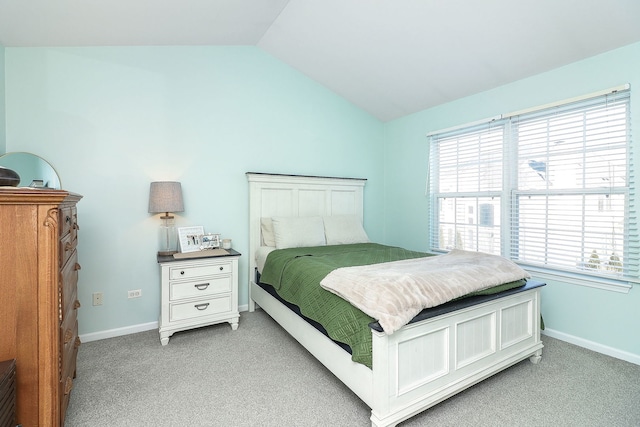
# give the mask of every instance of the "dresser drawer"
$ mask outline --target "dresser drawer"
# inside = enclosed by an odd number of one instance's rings
[[[228,312],[232,310],[231,295],[221,296],[221,297],[205,299],[193,302],[177,304],[171,304],[170,309],[170,321],[175,321],[184,320],[207,316]]]
[[[191,266],[175,267],[170,268],[170,280],[183,279],[188,279],[219,274],[230,274],[232,271],[231,263],[217,263],[215,264]]]
[[[74,376],[76,360],[75,355],[81,343],[78,334],[78,328],[77,317],[74,311],[63,323],[60,329],[61,366],[62,370],[61,377],[70,376]]]
[[[64,426],[64,421],[74,383],[76,368],[76,362],[78,350],[77,346],[72,349],[72,354],[69,354],[68,360],[70,361],[63,370],[58,387],[59,387],[60,405],[60,412],[61,416],[60,425]]]
[[[60,361],[61,370],[59,380],[59,387],[60,405],[62,420],[62,424],[64,424],[64,415],[69,402],[71,391],[73,387],[73,380],[76,375],[76,362],[79,347],[81,343],[78,334],[78,326],[75,311],[64,321],[60,331],[61,346]]]
[[[185,282],[172,282],[170,286],[170,300],[174,301],[187,298],[210,296],[226,292],[230,292],[232,287],[232,278],[229,274],[228,276],[223,276],[203,277],[201,280]]]
[[[59,266],[62,267],[67,261],[70,256],[76,249],[77,243],[77,239],[73,239],[75,234],[68,233],[62,237],[59,241]]]
[[[75,228],[75,224],[77,223],[77,212],[75,206],[65,206],[60,209],[59,212],[60,236],[64,236],[65,235]]]
[[[60,273],[61,301],[62,307],[61,305],[62,316],[64,317],[65,313],[74,308],[77,295],[78,271],[80,267],[77,261],[77,252],[74,251]]]

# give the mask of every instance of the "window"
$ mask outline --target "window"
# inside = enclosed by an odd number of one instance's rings
[[[526,266],[572,274],[589,275],[618,279],[638,277],[638,233],[636,225],[630,135],[629,90],[625,88],[545,108],[496,118],[485,122],[430,135],[430,164],[429,189],[431,200],[431,251],[446,251],[456,248],[499,254]]]

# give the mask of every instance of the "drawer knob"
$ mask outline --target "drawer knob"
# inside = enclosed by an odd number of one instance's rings
[[[78,263],[76,263],[74,267],[74,270],[79,271],[77,270],[81,270],[81,265]]]
[[[193,306],[200,311],[206,310],[208,308],[209,304],[210,303],[204,303],[202,304],[198,304]]]
[[[183,270],[179,272],[181,273],[179,274],[184,275],[185,273],[185,271]]]
[[[71,218],[68,214],[65,219],[66,224],[67,223],[70,223],[71,222]]]
[[[79,337],[76,337],[74,344],[74,348],[76,348],[76,349],[81,345],[81,341]]]
[[[64,247],[65,251],[68,251],[72,249],[73,247],[73,246],[70,242],[66,242]]]
[[[201,284],[199,284],[193,285],[199,290],[203,290],[207,289],[210,284],[211,283],[205,283]]]
[[[78,230],[80,229],[79,225],[76,223],[74,223],[72,227],[73,229]]]
[[[67,329],[65,332],[64,339],[64,343],[65,345],[69,343],[73,337],[73,333],[71,330]]]
[[[223,265],[222,267],[221,265],[219,268],[220,271],[223,271],[224,269]]]
[[[81,304],[79,300],[75,300],[74,305],[74,309],[80,308],[81,306]]]

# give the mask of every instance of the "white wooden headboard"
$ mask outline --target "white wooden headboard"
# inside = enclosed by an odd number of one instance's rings
[[[255,254],[262,241],[260,222],[261,218],[278,216],[289,217],[326,216],[339,215],[356,215],[363,221],[363,191],[366,179],[271,174],[248,172],[247,177],[249,184],[249,281],[254,281],[256,264]],[[249,294],[249,306],[253,307],[253,302]]]

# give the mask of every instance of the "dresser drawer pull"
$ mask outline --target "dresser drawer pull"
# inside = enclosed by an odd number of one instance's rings
[[[71,218],[68,214],[65,219],[66,224],[67,223],[70,223],[71,222]]]
[[[65,251],[69,251],[69,250],[73,249],[73,246],[70,242],[66,242],[64,247]]]
[[[78,263],[76,263],[74,267],[75,271],[81,270],[81,265]]]
[[[185,272],[183,269],[181,272],[180,270],[180,275],[184,275],[185,273]]]
[[[76,223],[74,223],[72,227],[73,229],[78,230],[80,229],[79,225]]]
[[[81,341],[79,337],[76,337],[74,344],[74,348],[76,348],[76,349],[81,345]]]
[[[79,300],[75,300],[74,305],[74,309],[80,308],[81,306],[81,304]]]
[[[73,332],[71,330],[67,329],[64,336],[64,343],[65,345],[70,342],[73,336]]]
[[[202,303],[204,304],[199,304],[193,306],[200,311],[206,310],[210,304],[211,303]]]
[[[73,380],[69,377],[68,376],[65,383],[64,394],[66,395],[70,393],[73,387]]]
[[[202,284],[197,284],[193,286],[199,290],[205,290],[209,287],[210,283],[204,283]]]
[[[219,268],[220,271],[223,271],[224,269],[223,265],[222,267],[221,265]]]

